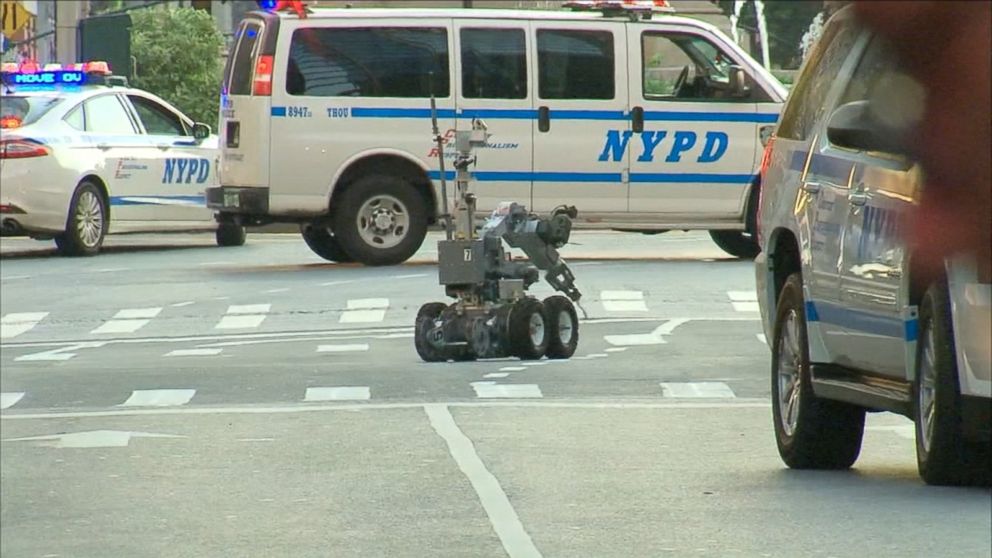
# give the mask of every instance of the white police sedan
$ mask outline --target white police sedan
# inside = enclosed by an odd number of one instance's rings
[[[28,236],[38,239],[54,239],[60,252],[66,255],[91,255],[98,252],[107,233],[190,231],[215,231],[218,244],[225,246],[244,244],[244,228],[230,223],[217,224],[205,205],[204,188],[216,182],[218,139],[205,124],[196,123],[157,96],[127,86],[125,78],[111,75],[106,62],[92,62],[65,67],[51,64],[42,68],[33,63],[3,64],[0,103],[0,229],[4,236]]]

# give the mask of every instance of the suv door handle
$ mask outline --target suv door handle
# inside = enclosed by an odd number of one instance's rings
[[[631,108],[632,128],[633,133],[640,133],[644,131],[644,111],[643,107],[638,106]]]
[[[863,206],[867,203],[870,198],[870,194],[862,190],[860,191],[853,191],[848,195],[848,199],[851,204],[855,206]]]
[[[810,181],[808,182],[803,182],[802,186],[802,190],[807,193],[811,194],[815,194],[819,193],[822,188],[822,184],[819,182]]]
[[[549,107],[545,106],[541,106],[538,110],[538,124],[540,132],[548,132],[550,129],[550,112]]]

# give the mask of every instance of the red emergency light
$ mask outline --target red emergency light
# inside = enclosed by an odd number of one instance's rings
[[[269,12],[275,12],[291,10],[301,19],[305,19],[307,12],[305,5],[302,0],[255,0],[261,10]]]

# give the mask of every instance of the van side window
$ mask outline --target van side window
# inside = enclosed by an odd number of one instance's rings
[[[543,99],[613,99],[615,95],[615,59],[612,33],[605,31],[551,30],[545,29],[537,31],[539,96]]]
[[[436,96],[444,98],[450,96],[449,61],[447,31],[442,28],[399,28],[376,27],[372,28],[305,28],[293,32],[287,69],[286,90],[289,95],[303,96],[339,97],[343,96],[421,98],[429,97],[431,81]]]
[[[462,95],[467,99],[525,99],[528,95],[526,50],[525,43],[525,32],[521,29],[500,29],[465,28],[460,31],[461,47]]]
[[[644,32],[641,39],[642,59],[642,89],[645,100],[682,100],[697,101],[718,100],[722,102],[754,102],[751,98],[731,95],[730,86],[730,66],[735,63],[730,56],[709,41],[697,35],[677,33]],[[755,88],[752,82],[749,87]]]
[[[228,93],[232,95],[251,95],[254,68],[255,52],[261,31],[261,26],[255,23],[245,21],[236,33],[236,44],[227,63],[228,68],[227,83]]]
[[[843,64],[859,36],[859,30],[856,25],[839,23],[827,28],[814,50],[805,62],[780,119],[777,136],[790,139],[803,140],[807,139],[816,123],[821,119],[826,98]]]

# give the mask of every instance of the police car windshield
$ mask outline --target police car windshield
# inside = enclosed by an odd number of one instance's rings
[[[15,118],[20,121],[21,127],[34,123],[55,106],[63,101],[62,97],[53,95],[37,96],[0,96],[0,118]]]

